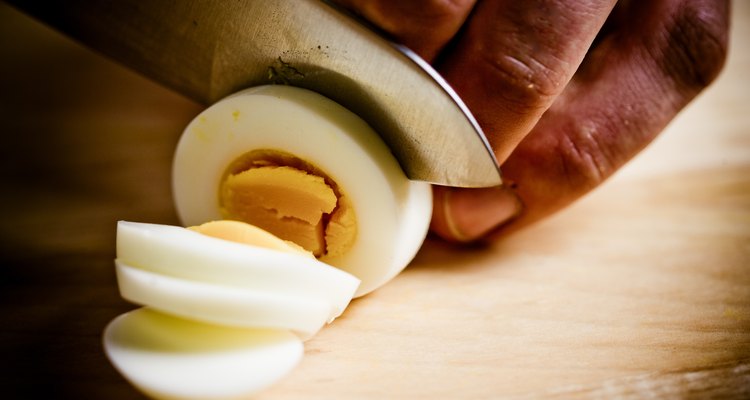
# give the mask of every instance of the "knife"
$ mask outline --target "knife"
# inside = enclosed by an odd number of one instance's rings
[[[53,2],[38,0],[9,0],[14,6],[125,65],[199,102],[210,104],[234,92],[248,87],[272,83],[293,85],[316,91],[343,105],[369,123],[387,143],[410,179],[457,187],[485,187],[498,185],[502,182],[498,164],[483,132],[466,106],[440,75],[426,62],[405,47],[390,42],[354,17],[326,2],[315,0],[202,1],[76,0]]]

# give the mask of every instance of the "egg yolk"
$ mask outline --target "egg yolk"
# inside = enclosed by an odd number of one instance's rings
[[[245,222],[256,226],[280,238],[297,244],[319,258],[331,257],[345,253],[354,243],[357,230],[356,218],[350,201],[332,179],[313,165],[290,154],[273,150],[255,150],[242,156],[229,165],[221,181],[219,191],[219,202],[223,218]]]
[[[296,253],[310,257],[314,257],[311,253],[295,243],[281,239],[270,233],[255,226],[240,221],[224,220],[208,222],[197,226],[193,226],[186,228],[204,235],[234,242],[244,244],[267,248],[284,252]]]

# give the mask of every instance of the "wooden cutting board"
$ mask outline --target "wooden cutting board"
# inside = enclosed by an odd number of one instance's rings
[[[306,356],[292,375],[260,396],[264,399],[441,398],[565,398],[750,396],[750,75],[750,52],[745,39],[750,37],[750,2],[735,2],[732,50],[727,68],[714,86],[688,107],[656,142],[603,187],[557,216],[485,248],[457,248],[430,239],[411,267],[379,291],[355,301],[345,315],[306,344]],[[176,224],[171,201],[169,167],[179,133],[200,107],[69,41],[4,5],[0,5],[0,116],[3,123],[0,150],[0,310],[4,318],[0,328],[0,388],[12,398],[140,398],[106,361],[100,346],[101,329],[116,315],[134,307],[118,298],[113,269],[115,222],[120,219]]]

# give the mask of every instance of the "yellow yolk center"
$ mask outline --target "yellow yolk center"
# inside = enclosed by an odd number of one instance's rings
[[[222,218],[243,221],[263,229],[282,239],[293,242],[320,258],[342,254],[353,245],[356,235],[356,219],[349,200],[329,177],[312,165],[289,154],[270,150],[249,152],[230,165],[221,182],[219,196]]]
[[[239,221],[225,220],[208,222],[197,226],[187,227],[191,230],[209,236],[238,243],[267,248],[284,252],[295,253],[301,254],[309,257],[313,257],[313,255],[295,243],[283,240],[268,232],[255,226]]]

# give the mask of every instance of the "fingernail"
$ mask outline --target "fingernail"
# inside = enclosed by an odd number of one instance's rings
[[[467,242],[479,239],[509,221],[521,212],[521,201],[511,189],[501,186],[492,188],[472,189],[450,189],[445,194],[443,205],[447,227],[456,240]]]

